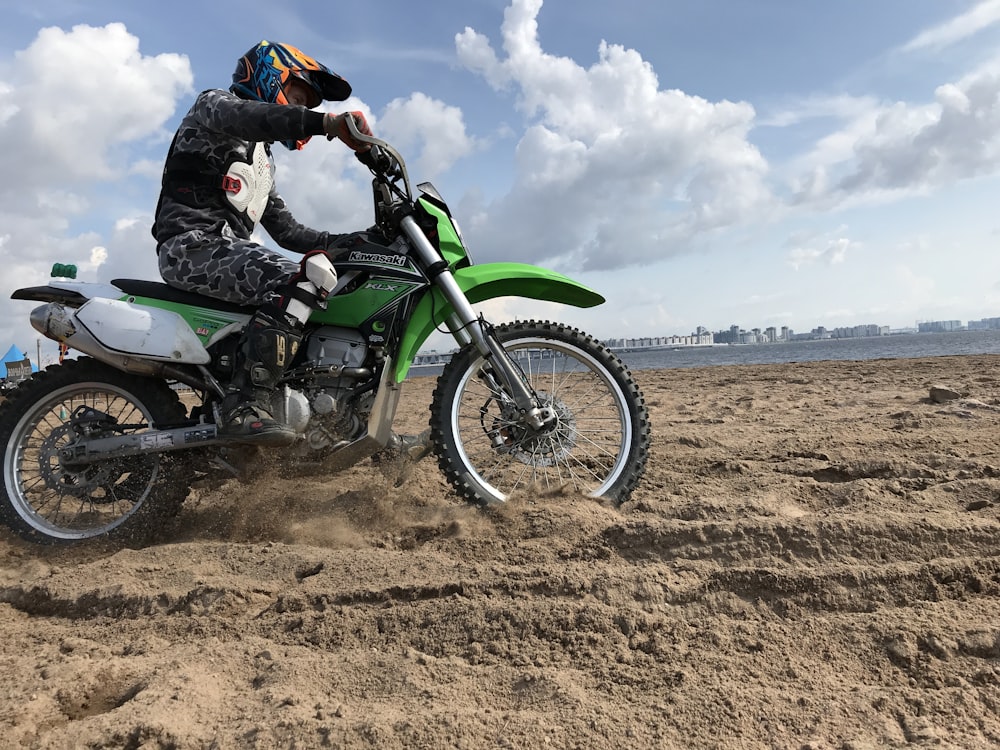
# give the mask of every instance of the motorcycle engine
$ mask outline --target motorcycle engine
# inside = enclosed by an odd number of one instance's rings
[[[373,371],[365,365],[369,351],[365,340],[357,330],[328,326],[313,331],[306,343],[306,356],[309,363],[320,370],[312,378],[308,396],[312,414],[306,434],[308,446],[314,450],[326,448],[340,441],[354,439],[366,426],[372,400],[370,393],[359,402],[348,403],[348,398],[358,384],[373,377]],[[329,367],[328,374],[322,371]]]
[[[326,326],[318,329],[310,336],[307,342],[306,355],[309,362],[321,366],[337,366],[343,368],[361,368],[369,352],[364,339],[358,330]]]
[[[273,412],[276,419],[287,424],[297,432],[305,431],[310,420],[310,405],[305,395],[298,391],[283,385],[271,398]]]
[[[293,387],[286,385],[279,387],[271,397],[271,406],[274,418],[306,436],[305,451],[321,450],[346,440],[353,440],[365,429],[375,395],[370,392],[360,397],[351,397],[358,385],[371,379],[374,375],[372,368],[366,365],[369,351],[366,341],[356,329],[322,326],[311,333],[305,342],[305,361],[312,372]],[[232,335],[213,346],[213,364],[215,374],[226,383],[231,377],[239,336]]]

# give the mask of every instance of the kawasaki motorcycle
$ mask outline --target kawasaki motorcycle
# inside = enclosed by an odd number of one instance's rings
[[[460,498],[479,505],[503,502],[514,492],[566,488],[619,504],[627,499],[643,475],[650,443],[649,416],[635,379],[623,363],[600,342],[574,328],[554,322],[527,321],[494,325],[473,310],[475,302],[512,295],[590,308],[605,301],[598,293],[558,273],[516,262],[474,265],[455,219],[431,183],[412,186],[402,157],[389,143],[354,131],[354,137],[373,146],[361,159],[373,173],[375,226],[351,237],[349,247],[334,259],[339,281],[324,308],[311,313],[300,346],[273,396],[273,416],[293,427],[299,438],[289,447],[268,450],[268,456],[294,467],[297,462],[331,473],[378,454],[393,443],[392,423],[401,388],[421,347],[435,330],[446,329],[458,346],[438,378],[430,409],[429,441],[440,468]],[[11,392],[0,408],[0,445],[4,446],[0,519],[19,535],[34,542],[64,544],[100,539],[132,544],[146,542],[181,506],[195,480],[247,476],[262,450],[228,442],[217,434],[218,408],[233,372],[236,343],[253,310],[145,280],[117,279],[108,284],[78,282],[58,263],[48,285],[14,290],[11,298],[44,302],[29,314],[34,329],[83,355],[36,373]]]

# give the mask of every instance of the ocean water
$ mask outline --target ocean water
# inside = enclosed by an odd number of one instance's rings
[[[742,364],[764,364],[832,360],[861,360],[911,358],[976,354],[1000,354],[1000,330],[905,334],[880,337],[802,341],[782,343],[680,348],[667,350],[619,352],[619,356],[632,370],[682,368]]]
[[[832,360],[869,360],[887,358],[893,359],[976,354],[1000,354],[1000,330],[941,333],[923,333],[852,339],[836,339],[766,344],[718,345],[707,347],[679,347],[670,349],[622,351],[618,354],[631,370],[705,367],[718,365],[763,364]],[[443,370],[441,366],[412,367],[411,377],[436,376]]]

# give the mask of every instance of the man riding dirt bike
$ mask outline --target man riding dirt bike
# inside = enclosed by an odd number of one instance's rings
[[[258,309],[244,331],[236,351],[236,372],[223,402],[219,434],[259,445],[287,445],[295,441],[295,431],[273,419],[269,402],[273,390],[301,342],[302,329],[312,309],[317,308],[336,285],[337,276],[330,259],[337,254],[336,242],[344,237],[303,227],[294,219],[275,188],[269,145],[278,140],[291,150],[301,150],[314,134],[337,137],[356,151],[367,151],[371,145],[352,139],[344,120],[350,116],[361,133],[372,135],[362,113],[326,114],[311,111],[325,100],[343,101],[353,89],[343,78],[294,47],[265,40],[251,48],[237,63],[229,92],[210,90],[202,92],[182,121],[168,150],[153,230],[161,276],[170,286]],[[259,223],[284,249],[306,255],[299,264],[250,239]]]
[[[474,311],[475,302],[512,295],[590,308],[604,297],[559,273],[521,263],[474,264],[454,217],[433,184],[412,185],[403,158],[389,143],[373,136],[357,115],[320,115],[302,106],[349,95],[347,83],[293,48],[264,42],[247,53],[234,76],[234,91],[248,82],[278,83],[273,102],[205,91],[185,118],[169,152],[155,228],[161,271],[168,284],[130,279],[84,284],[58,263],[48,285],[15,290],[12,298],[44,302],[29,315],[35,330],[85,355],[32,375],[0,407],[0,444],[4,445],[0,519],[23,538],[42,543],[78,543],[101,538],[133,544],[150,539],[179,510],[195,479],[248,476],[262,446],[287,468],[333,473],[402,442],[391,431],[400,390],[418,351],[434,331],[444,329],[458,346],[437,380],[426,437],[402,447],[435,452],[441,470],[460,497],[480,505],[506,501],[515,492],[567,489],[618,504],[627,500],[644,473],[650,442],[649,417],[635,378],[614,354],[591,336],[558,322],[528,321],[496,326]],[[314,231],[294,223],[274,189],[267,143],[277,138],[302,141],[319,127],[349,144],[372,173],[375,224],[368,230],[340,236]],[[285,248],[307,252],[301,265],[255,244],[249,236],[257,220]],[[225,144],[206,154],[201,147],[209,129]],[[254,126],[231,122],[229,115],[245,108]],[[277,78],[261,73],[262,57],[279,71]],[[180,401],[178,386],[190,388],[193,396]],[[310,96],[297,84],[303,80],[316,89]]]

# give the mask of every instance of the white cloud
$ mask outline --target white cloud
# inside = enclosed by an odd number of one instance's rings
[[[833,95],[814,95],[806,97],[767,114],[758,120],[757,125],[772,127],[788,127],[798,125],[809,120],[825,118],[834,118],[838,120],[852,120],[865,115],[877,106],[877,100],[870,96],[854,96],[844,93]]]
[[[456,35],[456,49],[461,62],[470,70],[482,75],[495,90],[506,90],[511,82],[510,76],[505,68],[500,62],[488,39],[471,28],[467,26],[462,33]]]
[[[995,60],[957,81],[939,85],[934,92],[934,101],[926,104],[899,102],[884,104],[863,112],[842,128],[821,139],[813,149],[795,162],[799,173],[790,181],[796,202],[825,208],[883,201],[895,197],[923,193],[964,180],[1000,173],[1000,60]]]
[[[92,255],[93,281],[107,281],[113,278],[131,278],[151,280],[159,280],[159,276],[154,241],[150,232],[152,221],[152,211],[150,213],[123,218],[115,222],[113,230],[104,247],[95,248],[96,254]]]
[[[477,146],[476,140],[467,134],[461,110],[418,92],[404,99],[398,98],[390,102],[380,120],[379,134],[402,152],[407,160],[407,167],[411,174],[420,174],[422,179],[431,179],[447,170],[457,161],[472,152]],[[411,154],[416,154],[415,158],[406,158]]]
[[[844,262],[850,243],[847,239],[839,239],[820,249],[808,248],[796,248],[790,254],[791,265],[797,270],[805,263],[820,262],[832,265]]]
[[[595,269],[649,262],[680,251],[694,234],[764,217],[774,205],[765,181],[769,166],[747,137],[754,118],[754,108],[747,103],[713,102],[675,90],[661,90],[655,72],[637,51],[602,42],[596,63],[586,69],[572,59],[548,54],[539,45],[536,19],[542,0],[514,0],[505,12],[502,34],[505,57],[498,56],[485,37],[468,28],[455,38],[459,60],[499,90],[515,89],[518,108],[530,122],[516,150],[516,182],[507,196],[495,202],[470,229],[487,256],[516,260],[545,259],[554,264]]]
[[[941,24],[921,32],[903,47],[904,52],[926,49],[939,49],[963,40],[995,24],[1000,22],[1000,0],[983,0],[966,12]]]
[[[13,156],[29,182],[55,178],[91,180],[114,177],[122,160],[113,153],[116,146],[154,134],[173,113],[178,96],[190,90],[193,80],[187,58],[176,54],[144,56],[139,52],[139,40],[121,24],[114,23],[98,28],[80,25],[68,32],[55,27],[42,29],[29,47],[15,54],[9,81],[13,90],[4,98],[18,108],[0,127],[0,144],[19,146]]]
[[[89,270],[97,270],[108,260],[108,249],[102,246],[96,246],[91,249],[89,261],[86,265]]]
[[[796,272],[806,266],[817,264],[828,266],[841,264],[846,261],[850,250],[860,248],[859,244],[842,235],[846,231],[846,227],[840,227],[833,234],[811,236],[798,234],[790,238],[787,243],[788,247],[787,262]]]
[[[177,99],[191,88],[193,80],[187,58],[172,54],[145,56],[139,52],[139,41],[120,23],[101,27],[77,26],[68,32],[55,27],[42,29],[28,47],[0,61],[4,107],[0,115],[0,149],[4,154],[6,179],[0,182],[0,224],[9,240],[0,247],[0,263],[19,286],[44,283],[53,262],[76,263],[82,278],[109,271],[123,277],[133,269],[156,279],[156,269],[148,218],[136,226],[125,243],[113,228],[71,231],[72,224],[94,209],[106,214],[112,207],[103,201],[120,200],[122,190],[96,188],[103,181],[125,179],[131,146],[161,135],[165,123],[175,112]],[[5,340],[26,328],[26,307],[0,298],[0,336]]]
[[[130,230],[138,225],[142,224],[142,220],[137,217],[125,217],[117,220],[114,224],[114,228],[116,232],[122,232]]]
[[[14,90],[12,86],[0,81],[0,126],[4,125],[11,118],[20,110],[19,106],[12,102],[11,99]]]
[[[191,87],[192,77],[186,57],[169,54],[147,57],[138,52],[138,40],[119,23],[103,27],[75,26],[69,33],[55,27],[43,29],[26,49],[16,52],[11,60],[0,60],[9,83],[4,85],[5,116],[0,118],[0,147],[5,155],[5,172],[19,177],[0,183],[0,205],[17,212],[40,207],[55,211],[80,212],[89,202],[72,191],[92,187],[96,181],[121,177],[126,154],[122,146],[157,133],[174,111],[177,98]]]
[[[860,167],[841,184],[847,190],[859,187],[900,188],[923,184],[940,185],[976,175],[994,173],[1000,165],[1000,73],[994,70],[936,89],[936,104],[914,108],[900,103],[884,110],[877,121],[875,130],[856,145]]]

